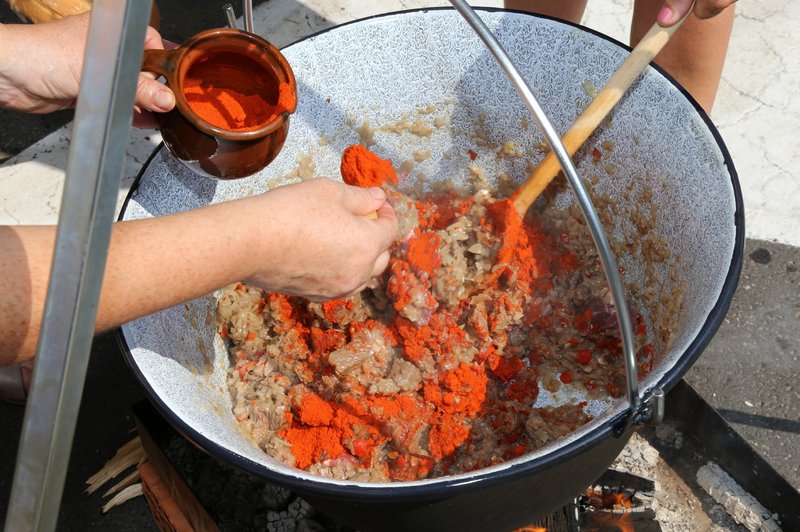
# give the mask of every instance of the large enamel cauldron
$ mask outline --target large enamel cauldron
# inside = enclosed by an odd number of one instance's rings
[[[123,220],[151,217],[260,192],[296,179],[299,159],[312,160],[316,175],[339,176],[338,165],[343,148],[358,141],[364,123],[375,129],[373,150],[397,163],[413,159],[414,152],[429,150],[431,155],[413,168],[432,182],[466,178],[466,155],[479,137],[492,146],[512,141],[524,150],[521,158],[481,156],[480,166],[491,179],[504,172],[521,182],[528,168],[542,158],[542,137],[509,82],[468,26],[450,9],[432,9],[391,14],[353,22],[313,36],[283,49],[297,77],[299,105],[290,135],[279,157],[263,172],[239,181],[213,181],[191,173],[161,148],[147,164],[123,211]],[[230,361],[214,327],[215,299],[210,295],[123,326],[120,335],[129,362],[158,408],[187,438],[217,458],[293,490],[342,523],[361,530],[507,530],[521,526],[571,500],[606,469],[629,440],[631,429],[616,436],[613,429],[629,410],[624,398],[601,406],[592,422],[542,449],[491,468],[423,481],[373,484],[324,479],[279,463],[248,442],[237,430],[224,378]],[[649,68],[575,158],[580,175],[597,181],[594,192],[618,199],[618,213],[605,229],[615,242],[634,242],[640,236],[632,214],[643,209],[653,218],[653,234],[670,250],[668,262],[655,265],[635,256],[617,256],[632,289],[631,302],[651,320],[663,319],[667,308],[676,327],[669,339],[652,338],[660,360],[641,384],[643,391],[674,386],[700,354],[723,320],[739,277],[743,245],[743,209],[737,178],[729,154],[710,120],[682,88],[657,68]],[[478,10],[518,66],[558,131],[565,131],[624,58],[628,48],[587,29],[541,17],[498,10]],[[430,136],[393,133],[379,127],[404,120],[435,123]],[[608,147],[602,165],[592,158],[592,148]],[[571,201],[570,190],[562,190],[554,200],[565,205]],[[635,298],[646,293],[655,299],[647,305]],[[683,293],[679,306],[665,299]]]

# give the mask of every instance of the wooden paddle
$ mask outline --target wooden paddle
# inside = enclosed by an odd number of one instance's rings
[[[562,142],[571,157],[577,151],[619,101],[627,90],[666,44],[669,39],[688,17],[688,13],[680,21],[668,28],[664,28],[655,23],[609,80],[602,90],[579,116],[568,131],[562,136]],[[522,219],[525,215],[528,209],[561,170],[560,164],[551,150],[515,194],[513,201],[515,209]]]

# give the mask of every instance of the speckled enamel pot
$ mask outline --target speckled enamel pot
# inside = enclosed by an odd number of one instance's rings
[[[519,159],[497,157],[484,149],[478,161],[488,177],[504,172],[522,181],[526,167],[542,158],[537,146],[543,139],[508,81],[467,25],[449,8],[397,13],[353,22],[313,36],[283,49],[297,78],[299,105],[286,146],[269,167],[257,175],[238,181],[215,181],[194,175],[161,148],[146,165],[124,209],[123,219],[148,218],[255,193],[292,181],[299,157],[309,156],[318,174],[338,177],[339,157],[345,146],[359,141],[357,129],[364,121],[375,127],[398,122],[404,116],[428,116],[416,110],[432,105],[447,127],[435,127],[430,137],[376,131],[373,150],[397,163],[412,159],[414,151],[430,150],[430,157],[413,168],[429,181],[466,181],[467,152],[476,146],[473,133],[478,122],[491,146],[513,140],[526,155]],[[595,419],[574,433],[537,451],[491,468],[424,481],[376,484],[326,480],[276,462],[247,441],[237,430],[224,380],[230,361],[213,325],[214,299],[208,296],[122,326],[120,337],[131,366],[160,410],[185,436],[216,457],[297,492],[341,522],[362,530],[511,530],[567,502],[601,474],[625,446],[631,432],[615,438],[612,428],[627,412],[626,400],[595,405]],[[629,214],[644,207],[654,214],[655,232],[671,250],[670,270],[624,256],[616,258],[625,267],[627,281],[645,279],[645,271],[658,267],[656,295],[683,289],[686,296],[676,318],[677,330],[655,368],[641,384],[644,390],[659,386],[668,390],[687,370],[712,338],[726,313],[740,273],[744,232],[741,194],[732,161],[714,125],[687,93],[660,70],[650,67],[576,157],[579,174],[599,181],[594,189],[621,199],[615,225],[605,229],[613,239],[637,239]],[[478,11],[513,58],[557,129],[563,132],[622,61],[629,49],[619,43],[586,29],[541,17],[495,10]],[[615,146],[601,165],[592,160],[592,146]],[[572,194],[564,190],[556,200],[567,204]]]

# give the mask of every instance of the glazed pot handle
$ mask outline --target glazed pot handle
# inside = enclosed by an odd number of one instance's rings
[[[142,71],[155,73],[160,75],[169,80],[174,72],[178,61],[179,53],[182,49],[180,48],[170,50],[162,49],[149,49],[144,51],[142,66]]]

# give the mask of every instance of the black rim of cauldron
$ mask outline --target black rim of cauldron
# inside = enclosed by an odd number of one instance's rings
[[[483,488],[535,474],[539,471],[556,466],[589,451],[604,439],[618,437],[614,435],[614,428],[628,415],[628,410],[612,418],[580,437],[534,459],[522,462],[501,470],[475,473],[450,480],[446,476],[429,483],[416,484],[398,483],[396,487],[383,485],[373,487],[363,484],[336,484],[323,479],[316,481],[278,472],[233,452],[209,439],[189,425],[171,410],[150,385],[133,358],[121,328],[117,328],[115,333],[126,361],[144,387],[150,399],[165,418],[187,439],[206,452],[247,472],[301,492],[335,496],[341,499],[357,501],[417,501],[454,495]],[[744,211],[741,190],[734,164],[721,136],[707,114],[688,92],[671,76],[658,65],[651,63],[652,67],[678,90],[696,110],[717,143],[730,177],[735,203],[734,222],[736,230],[735,242],[730,265],[718,299],[694,340],[654,386],[668,391],[681,379],[712,339],[727,313],[741,273],[744,249]],[[477,11],[494,12],[509,12],[550,20],[571,26],[606,40],[628,51],[630,47],[609,36],[589,28],[548,16],[499,8],[475,7]],[[454,10],[449,7],[436,7],[391,12],[358,19],[317,32],[296,41],[284,49],[333,30],[363,21],[420,12]],[[136,177],[125,199],[118,219],[122,221],[129,202],[151,162],[163,147],[163,141],[152,153]],[[586,486],[576,486],[576,493]],[[626,431],[621,437],[627,437],[630,431]],[[645,397],[648,390],[641,390]]]

